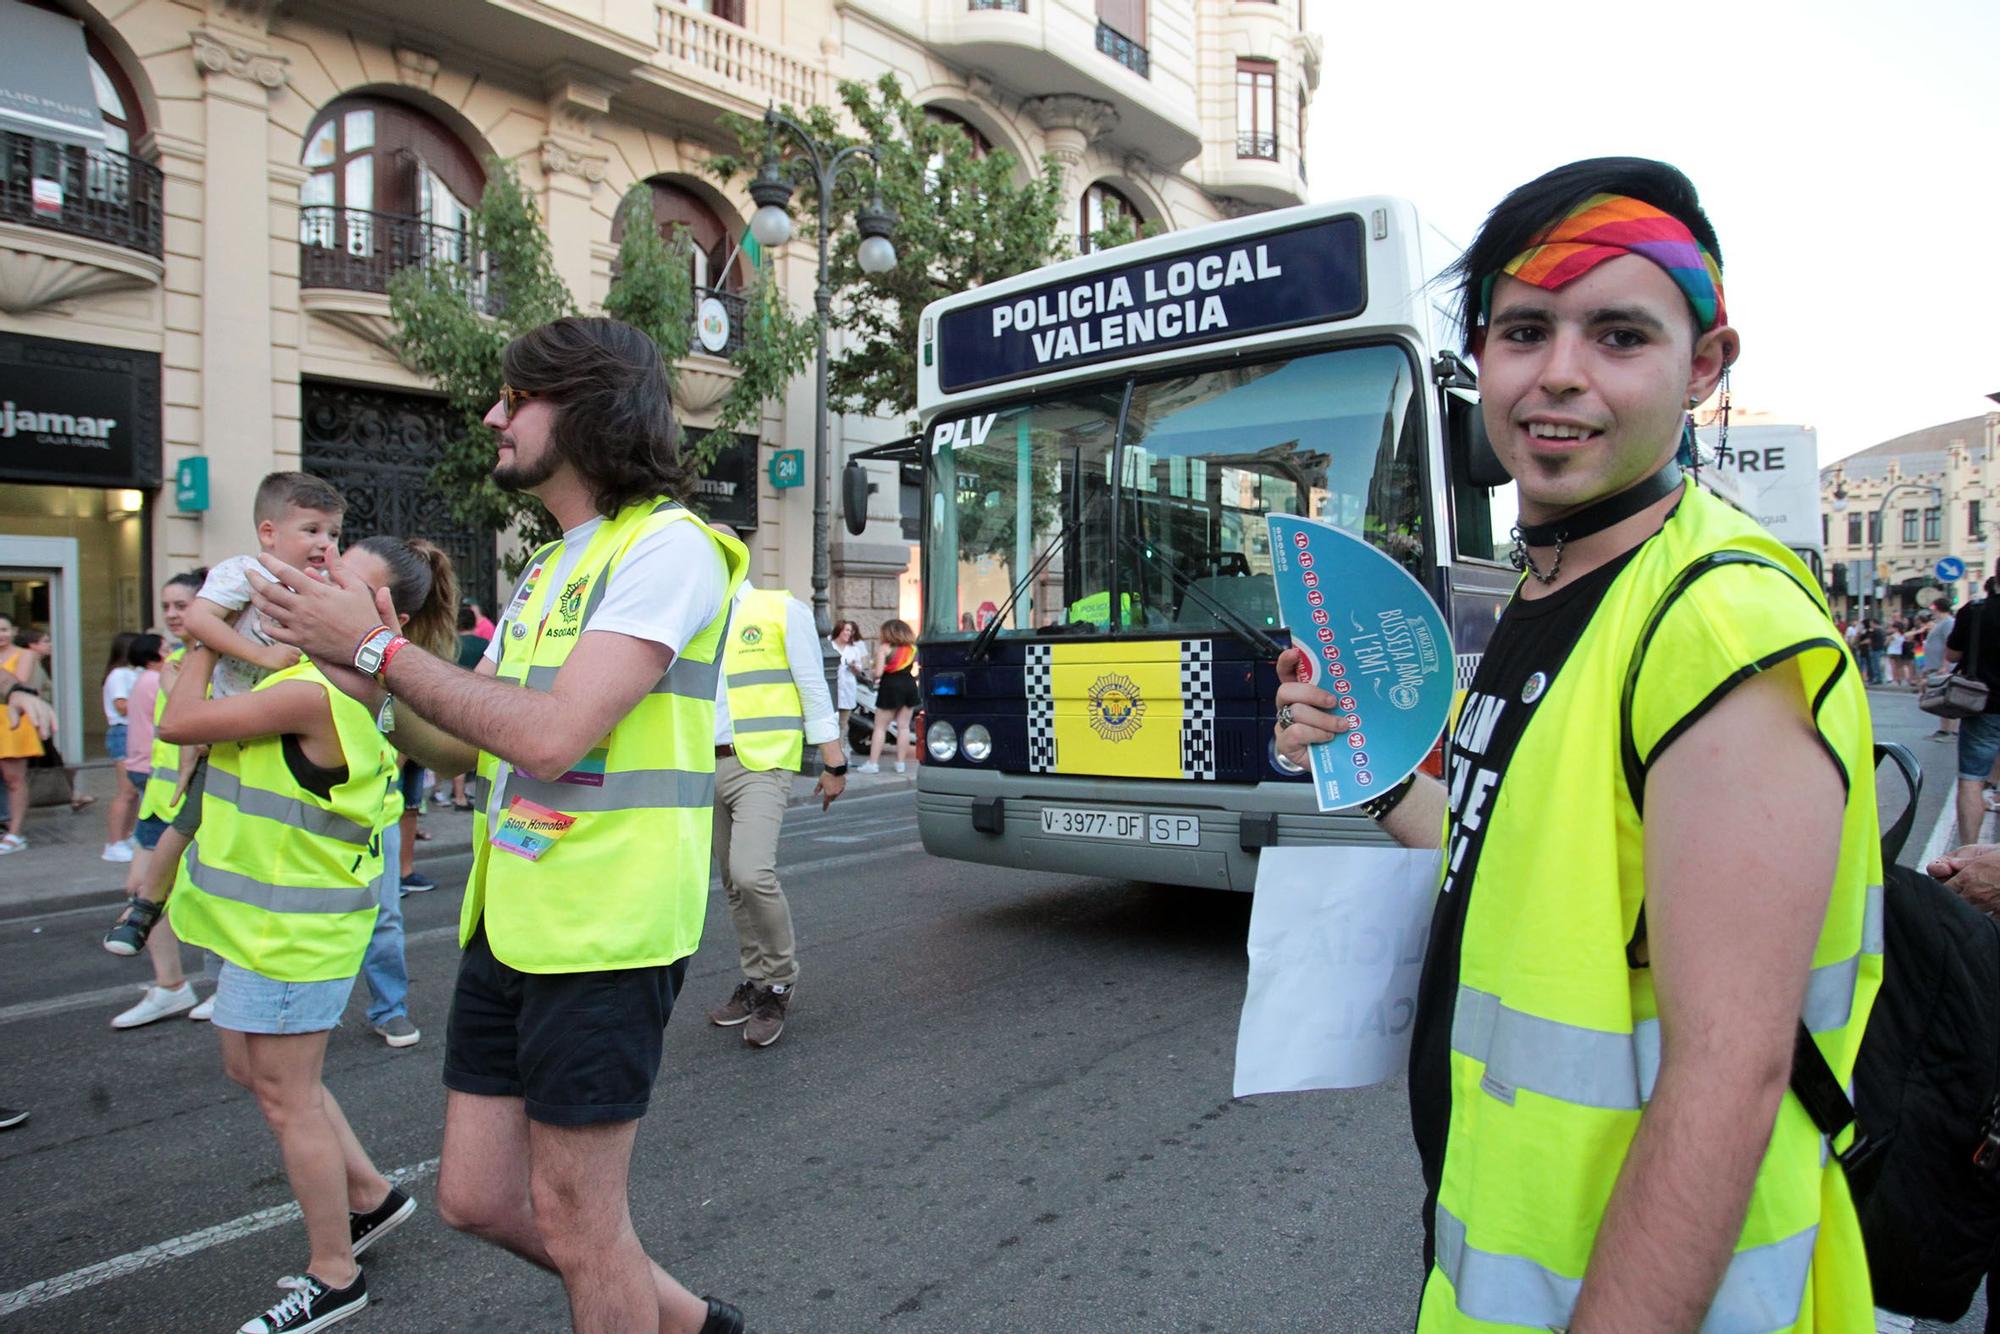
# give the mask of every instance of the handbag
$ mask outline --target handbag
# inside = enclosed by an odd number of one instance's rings
[[[1957,719],[1985,713],[1989,697],[1989,687],[1978,675],[1978,659],[1981,628],[1976,617],[1969,627],[1970,648],[1965,673],[1948,668],[1925,676],[1919,693],[1918,706],[1921,711],[1943,718]],[[1982,604],[1982,614],[1988,608]]]

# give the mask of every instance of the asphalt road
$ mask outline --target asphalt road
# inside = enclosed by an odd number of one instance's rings
[[[1395,1331],[1409,1328],[1419,1285],[1418,1181],[1400,1081],[1366,1091],[1230,1099],[1248,897],[936,863],[918,849],[911,793],[792,813],[781,854],[802,945],[802,984],[782,1041],[759,1052],[701,1018],[734,984],[733,935],[718,891],[668,1040],[664,1073],[638,1139],[632,1190],[637,1227],[655,1257],[691,1287],[737,1301],[758,1331]],[[31,1107],[34,1119],[0,1137],[0,1327],[42,1330],[230,1330],[278,1297],[273,1281],[304,1266],[305,1246],[272,1143],[250,1099],[222,1077],[213,1033],[178,1018],[124,1034],[106,1027],[146,969],[98,950],[104,909],[0,919],[0,1102]],[[455,922],[466,857],[423,863],[445,888],[405,901],[418,1047],[391,1052],[366,1028],[360,994],[329,1047],[326,1078],[380,1167],[408,1178],[427,1211],[367,1257],[372,1309],[345,1328],[405,1331],[543,1331],[567,1328],[556,1280],[445,1228],[428,1209],[440,1137],[442,1029],[456,959]],[[1911,742],[1933,773],[1912,848],[1928,834],[1948,782],[1948,757],[1903,699],[1877,696],[1878,734]]]

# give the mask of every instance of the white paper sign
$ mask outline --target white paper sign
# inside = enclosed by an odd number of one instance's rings
[[[1438,851],[1365,846],[1328,848],[1280,847],[1262,850],[1248,937],[1249,974],[1237,1045],[1234,1095],[1373,1085],[1405,1071],[1440,865]]]

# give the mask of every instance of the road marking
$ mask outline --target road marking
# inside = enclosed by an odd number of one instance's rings
[[[0,1009],[0,1026],[108,1003],[129,997],[135,989],[143,989],[142,983],[128,983],[43,1000],[20,1003]],[[871,861],[880,857],[921,850],[921,839],[893,844],[865,852],[841,854],[780,866],[780,873],[789,876],[816,871],[837,869]],[[460,927],[454,923],[408,932],[405,938],[405,947],[447,939],[455,940]],[[708,886],[712,890],[720,886],[720,877],[712,877]],[[195,981],[210,980],[207,974],[192,975]]]
[[[1956,784],[1954,779],[1953,788],[1948,793],[1932,830],[1917,859],[1910,863],[1915,869],[1924,870],[1933,861],[1959,846],[1956,840]],[[1992,842],[1996,813],[1990,810],[1983,814],[1978,842]]]
[[[233,1220],[161,1242],[0,1295],[0,1319],[166,1263],[229,1242],[277,1227],[300,1217],[300,1207],[294,1202],[259,1210]],[[426,1177],[438,1169],[438,1157],[386,1173],[388,1181],[399,1186]]]

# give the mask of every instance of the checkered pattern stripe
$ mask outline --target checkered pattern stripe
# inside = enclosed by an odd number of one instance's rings
[[[1184,641],[1180,642],[1180,685],[1182,712],[1180,735],[1183,778],[1214,780],[1216,776],[1216,713],[1212,641]]]
[[[1031,773],[1053,772],[1056,762],[1056,748],[1052,662],[1053,644],[1029,644],[1026,649],[1025,683],[1028,735],[1028,768]]]
[[[1477,654],[1457,654],[1455,658],[1455,687],[1460,690],[1468,690],[1483,655]]]

